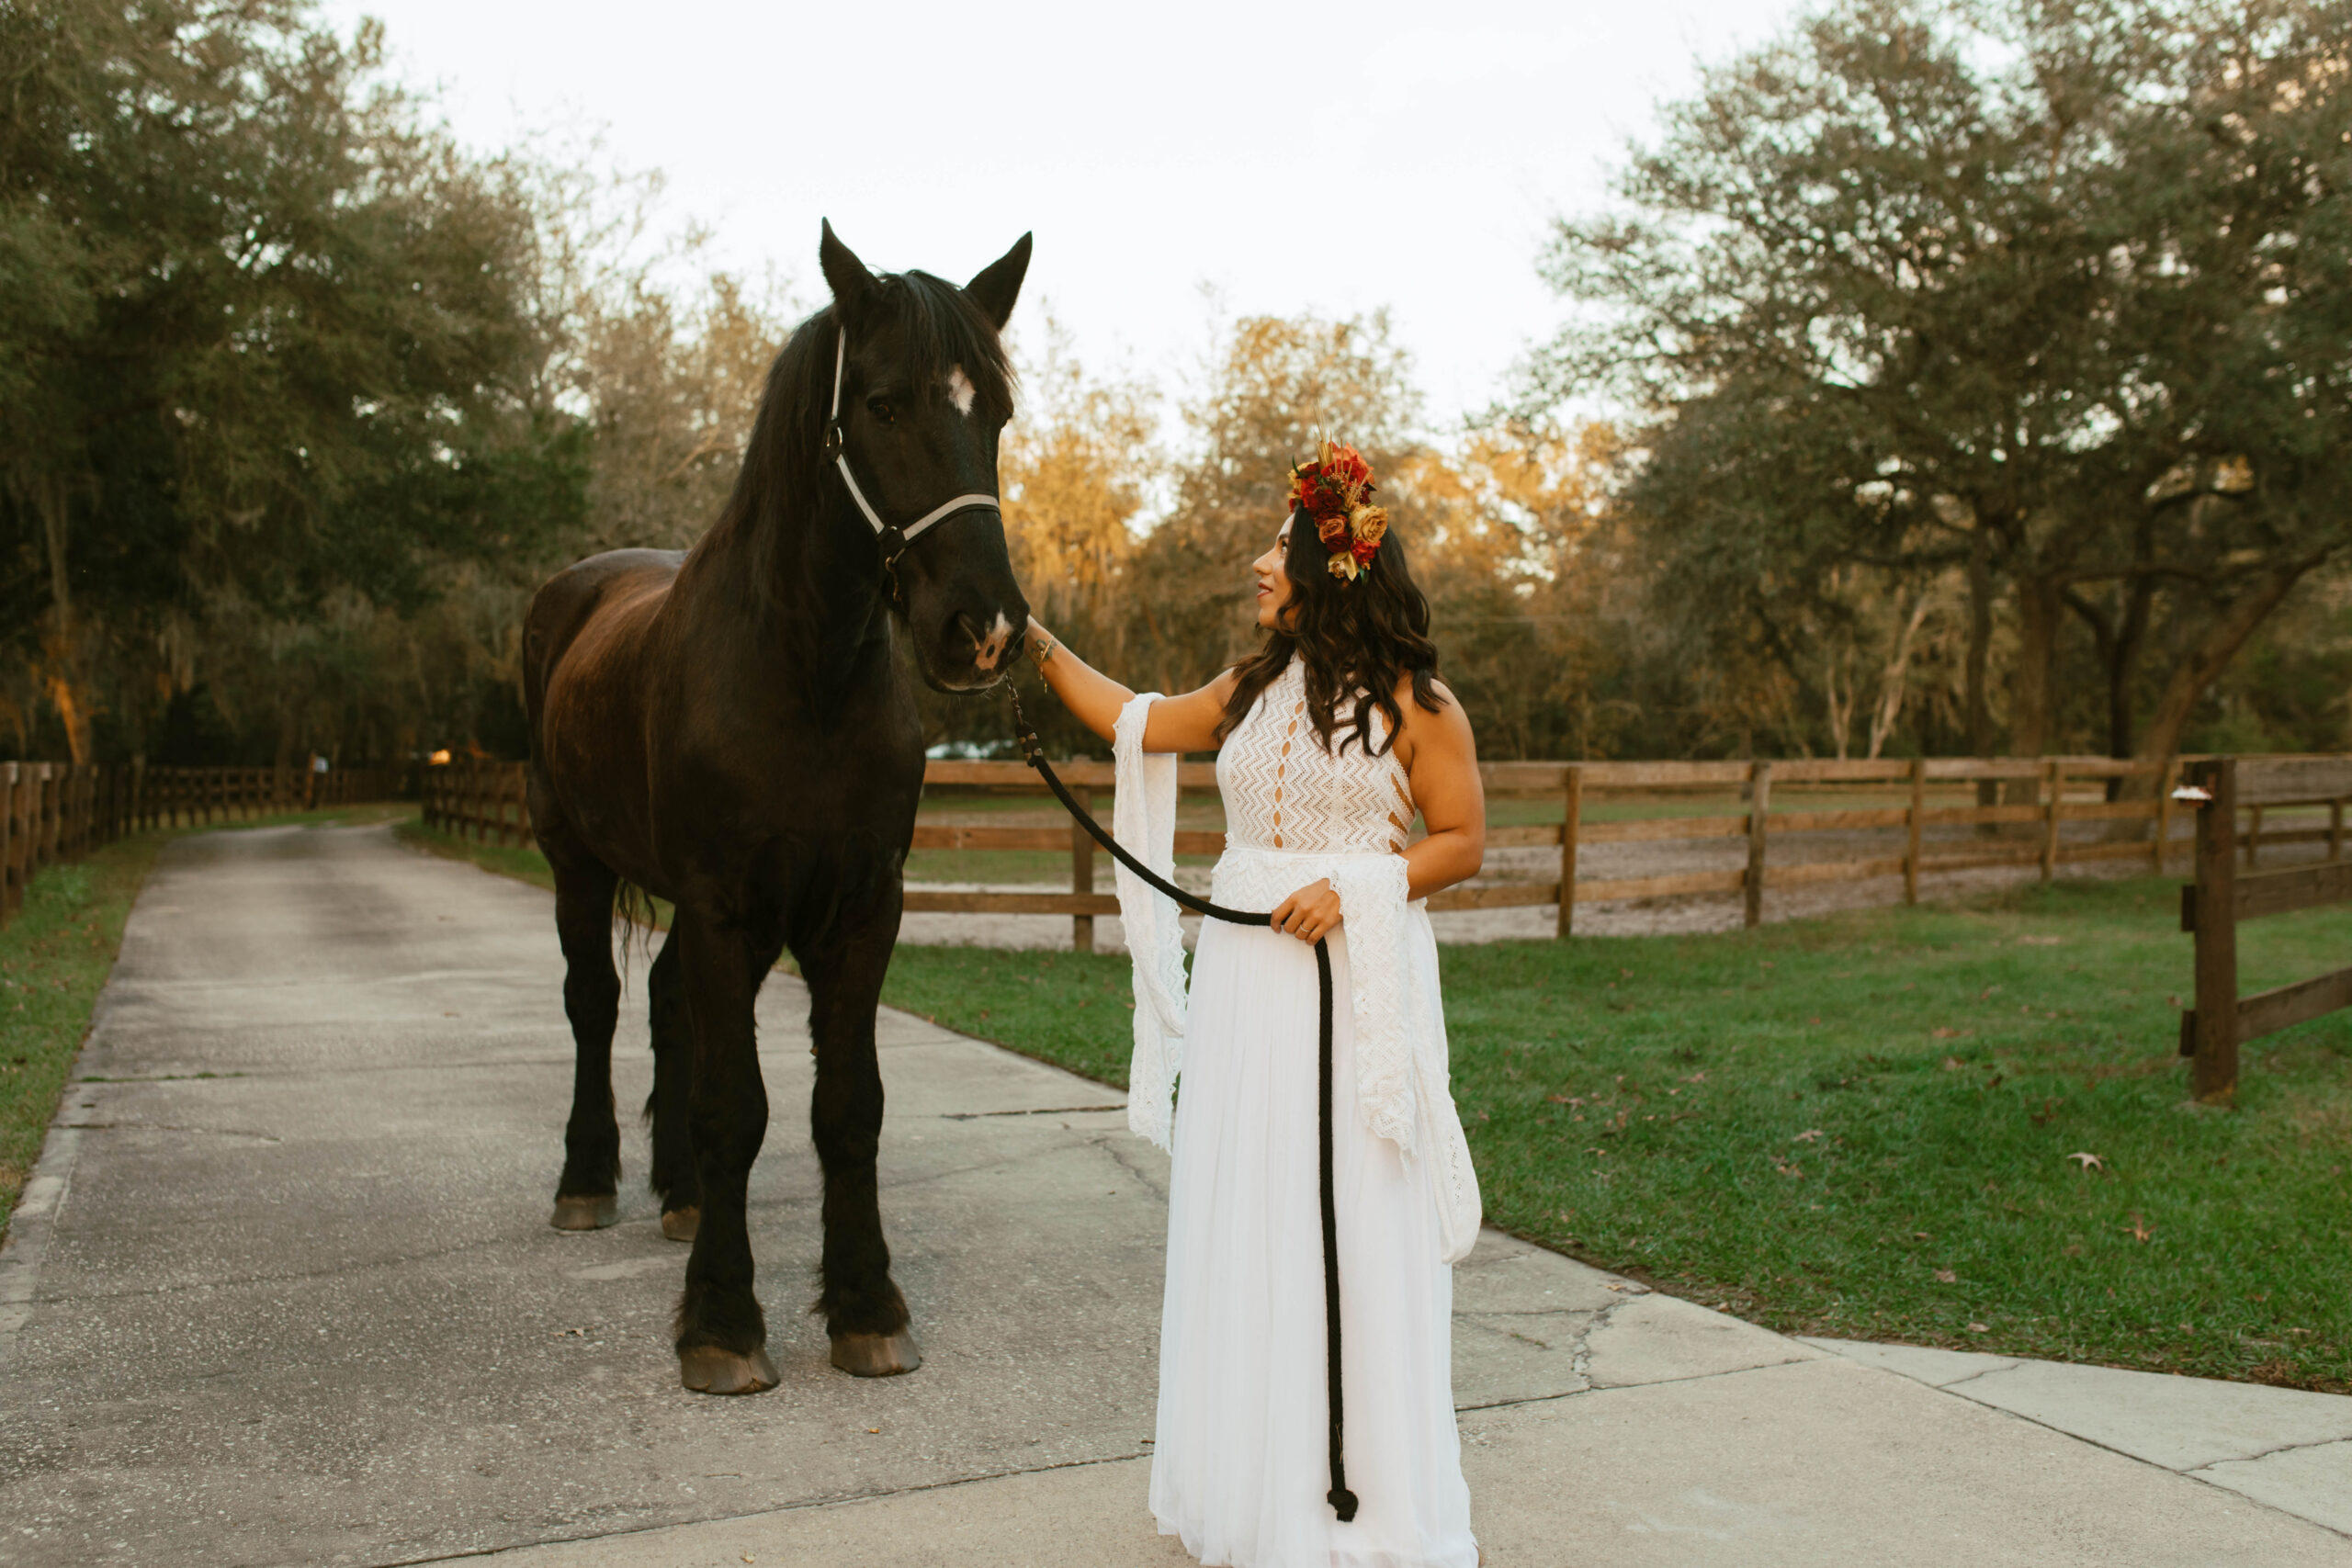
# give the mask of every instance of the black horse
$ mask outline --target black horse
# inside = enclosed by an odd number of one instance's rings
[[[1001,680],[1028,617],[995,507],[999,435],[1012,411],[1012,378],[1000,337],[1029,264],[1029,236],[960,288],[920,271],[876,277],[825,225],[820,255],[833,303],[797,327],[772,367],[739,479],[720,517],[691,551],[616,550],[574,564],[540,588],[526,622],[531,818],[557,880],[557,919],[578,1061],[553,1224],[577,1230],[614,1224],[620,1160],[609,1064],[620,990],[612,953],[615,905],[635,887],[673,901],[675,917],[648,979],[655,1068],[650,1185],[662,1197],[664,1234],[694,1242],[674,1326],[684,1384],[710,1393],[754,1393],[775,1384],[746,1227],[747,1181],[769,1114],[754,1043],[754,998],[783,949],[790,948],[808,986],[816,1075],[811,1117],[824,1177],[821,1296],[835,1366],[862,1376],[892,1375],[921,1364],[880,1224],[876,1163],[885,1103],[875,1040],[876,1005],[901,918],[902,874],[924,771],[919,717],[893,648],[903,634],[923,679],[938,691],[975,692]]]

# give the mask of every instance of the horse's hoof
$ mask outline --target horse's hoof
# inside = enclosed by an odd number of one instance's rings
[[[609,1227],[618,1223],[617,1196],[608,1194],[591,1196],[558,1196],[549,1224],[555,1228],[567,1231],[583,1231]]]
[[[756,1348],[747,1354],[729,1351],[715,1346],[700,1346],[680,1352],[681,1382],[687,1390],[727,1395],[756,1393],[775,1386],[779,1380],[776,1368],[763,1348]]]
[[[831,1361],[832,1366],[858,1377],[884,1377],[910,1372],[921,1367],[922,1358],[910,1331],[902,1329],[894,1335],[853,1333],[831,1336]]]
[[[662,1216],[661,1228],[665,1238],[674,1241],[690,1243],[695,1240],[698,1230],[699,1217],[699,1207],[686,1207],[678,1210],[665,1211]]]

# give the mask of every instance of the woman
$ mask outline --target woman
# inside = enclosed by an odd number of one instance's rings
[[[1122,868],[1119,891],[1138,989],[1130,1123],[1166,1148],[1179,1067],[1152,1509],[1201,1562],[1251,1568],[1472,1568],[1476,1562],[1450,1388],[1450,1267],[1476,1240],[1478,1196],[1447,1083],[1435,946],[1421,899],[1477,873],[1484,851],[1483,799],[1470,726],[1435,674],[1428,612],[1358,453],[1329,443],[1292,474],[1292,513],[1254,570],[1261,649],[1189,695],[1136,694],[1087,666],[1033,620],[1026,645],[1050,689],[1117,753],[1116,825],[1121,841],[1165,875],[1171,856],[1175,753],[1215,750],[1228,832],[1210,897],[1227,908],[1272,911],[1270,930],[1204,921],[1186,1000],[1174,907]],[[1317,1155],[1318,939],[1333,964],[1334,1130],[1346,1483],[1361,1504],[1344,1523],[1327,1457],[1326,1336]],[[1408,842],[1417,809],[1429,832]]]

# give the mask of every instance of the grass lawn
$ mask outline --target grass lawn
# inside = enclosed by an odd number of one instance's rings
[[[2191,940],[2177,932],[2177,882],[2151,880],[2035,887],[1963,906],[1869,910],[1736,934],[1449,946],[1443,964],[1456,1085],[1492,1224],[1782,1330],[1894,1340],[2352,1392],[2352,1013],[2339,1013],[2249,1046],[2235,1112],[2188,1108],[2174,1000],[2189,987]],[[1127,989],[1124,957],[901,947],[885,999],[1114,1084],[1125,1080]],[[2352,908],[2261,920],[2241,931],[2243,985],[2249,990],[2343,965],[2352,954]]]
[[[377,820],[415,808],[394,806],[355,806],[272,817],[210,829],[141,833],[99,850],[78,863],[53,865],[38,873],[27,890],[25,908],[0,935],[0,1236],[36,1159],[88,1024],[95,1000],[113,965],[129,910],[162,844],[177,833],[272,825]]]

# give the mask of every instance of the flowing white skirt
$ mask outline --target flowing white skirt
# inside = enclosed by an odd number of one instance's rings
[[[1434,1203],[1392,1145],[1363,1128],[1356,1106],[1345,926],[1329,942],[1334,971],[1335,1189],[1342,1326],[1346,1477],[1362,1502],[1355,1520],[1341,1525],[1329,1508],[1317,1132],[1317,980],[1313,948],[1289,936],[1207,919],[1198,938],[1175,1122],[1156,1446],[1149,1500],[1162,1534],[1174,1534],[1201,1563],[1245,1568],[1474,1568],[1476,1560],[1451,1390],[1451,1269],[1442,1262]],[[1435,994],[1437,953],[1426,915],[1415,908],[1408,922],[1406,955]]]

